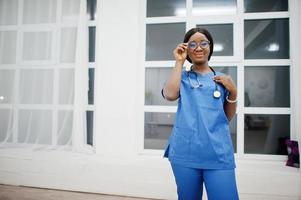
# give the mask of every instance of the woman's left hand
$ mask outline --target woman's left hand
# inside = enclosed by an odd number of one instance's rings
[[[222,76],[217,76],[213,77],[213,80],[224,85],[224,87],[228,90],[230,94],[236,95],[237,93],[237,89],[234,82],[231,77],[232,76],[226,75],[220,75]]]

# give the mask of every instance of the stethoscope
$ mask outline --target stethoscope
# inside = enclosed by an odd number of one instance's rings
[[[189,72],[188,70],[188,77],[189,83],[192,89],[196,89],[201,87],[203,86],[200,82],[196,73],[196,71],[195,73],[192,69],[193,66],[192,65]],[[214,81],[215,85],[215,89],[213,93],[213,97],[216,98],[220,98],[221,94],[221,93],[218,89],[218,87],[216,81]],[[194,73],[197,81],[197,84],[193,84],[191,80],[189,75],[190,73]],[[216,74],[215,70],[211,67],[209,65],[210,70],[213,72],[214,76],[216,76]]]

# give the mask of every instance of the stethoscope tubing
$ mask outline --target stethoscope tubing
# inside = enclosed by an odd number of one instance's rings
[[[200,82],[196,73],[196,71],[195,73],[192,69],[192,65],[190,69],[188,72],[188,80],[190,85],[192,89],[196,89],[201,87],[203,86]],[[219,98],[221,95],[220,90],[219,92],[218,87],[216,81],[214,81],[215,85],[215,91],[214,89],[213,95],[215,98]],[[196,78],[197,84],[197,85],[192,84],[192,82],[190,78],[189,73],[194,73]],[[213,72],[214,76],[216,76],[216,74],[215,70],[211,67],[209,65],[210,70]]]

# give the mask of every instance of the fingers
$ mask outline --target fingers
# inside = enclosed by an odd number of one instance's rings
[[[222,75],[220,76],[219,74],[218,76],[214,76],[213,79],[215,82],[223,84],[225,86],[226,86],[231,82],[228,76],[226,75]]]
[[[214,75],[213,80],[217,82],[221,82],[222,80],[222,76],[215,76]]]
[[[187,43],[182,43],[178,45],[176,49],[182,51],[180,52],[185,52],[187,49]]]
[[[213,79],[213,80],[218,81],[232,81],[231,77],[228,75],[216,75],[218,76],[214,76]]]

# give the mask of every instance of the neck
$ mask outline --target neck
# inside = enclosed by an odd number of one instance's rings
[[[211,72],[211,69],[209,67],[208,62],[200,64],[194,63],[193,64],[193,68],[192,66],[193,71],[201,73],[206,73]]]

